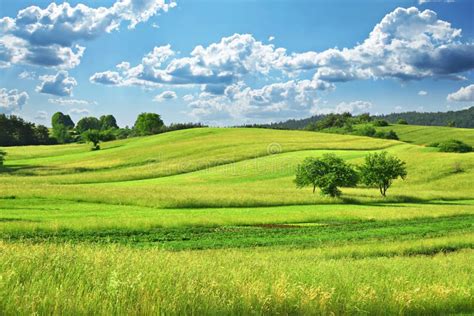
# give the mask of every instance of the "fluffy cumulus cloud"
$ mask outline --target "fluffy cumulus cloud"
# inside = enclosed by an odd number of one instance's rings
[[[327,88],[320,83],[309,80],[292,80],[282,83],[273,83],[256,89],[246,86],[242,81],[227,87],[222,95],[215,95],[205,92],[201,93],[198,98],[193,101],[189,104],[191,108],[191,115],[209,122],[217,122],[220,120],[236,120],[241,123],[245,123],[248,119],[265,120],[273,120],[282,119],[290,117],[300,117],[308,114],[316,105],[318,100],[317,95],[318,91]]]
[[[75,79],[69,75],[67,71],[60,71],[55,75],[48,75],[40,76],[41,83],[36,87],[36,91],[41,93],[54,95],[59,96],[71,96],[73,89],[77,84]]]
[[[474,84],[468,86],[460,88],[459,90],[455,92],[448,95],[447,99],[448,101],[467,102],[474,101]]]
[[[354,101],[350,102],[342,102],[337,105],[333,108],[327,107],[316,107],[312,110],[314,114],[324,114],[335,113],[339,114],[348,112],[354,114],[359,114],[367,111],[372,108],[372,103],[367,101]]]
[[[158,102],[162,102],[164,101],[176,99],[177,97],[176,93],[173,91],[165,91],[160,94],[156,96],[155,95],[154,101]]]
[[[73,68],[78,65],[86,49],[77,43],[94,39],[103,34],[117,30],[123,22],[128,23],[128,28],[133,28],[139,23],[144,22],[160,11],[166,11],[176,5],[172,3],[167,3],[163,0],[119,0],[109,7],[92,8],[82,4],[72,6],[66,2],[60,4],[52,3],[43,9],[37,6],[31,6],[19,11],[16,17],[4,17],[0,19],[0,67],[5,67],[12,64],[23,63],[49,67]]]
[[[423,90],[420,90],[418,93],[419,96],[424,96],[428,95],[428,92]]]
[[[238,81],[248,74],[267,74],[272,68],[272,62],[286,51],[282,49],[274,49],[273,45],[266,45],[255,39],[249,34],[235,34],[229,37],[222,38],[220,42],[211,44],[207,47],[196,46],[188,57],[169,59],[175,54],[169,45],[157,47],[143,58],[140,64],[130,68],[116,67],[121,72],[113,71],[108,71],[95,74],[90,78],[91,82],[112,84],[109,78],[113,76],[115,85],[135,85],[156,84],[181,85],[204,85],[207,92],[214,94],[223,94],[226,87]]]
[[[9,114],[13,112],[18,111],[27,103],[29,96],[26,91],[21,92],[16,89],[8,90],[4,88],[0,88],[0,113],[4,113]]]
[[[119,86],[136,86],[155,87],[170,86],[201,87],[201,93],[188,101],[193,115],[203,119],[208,118],[231,117],[235,118],[270,117],[286,118],[307,115],[315,110],[315,102],[319,97],[318,91],[332,91],[337,83],[358,80],[393,79],[404,81],[428,78],[463,80],[463,73],[474,68],[474,44],[461,41],[461,30],[452,27],[450,23],[439,19],[436,13],[430,10],[421,11],[415,7],[407,8],[398,8],[386,15],[374,28],[362,43],[350,48],[333,48],[320,52],[310,51],[299,53],[289,53],[286,49],[259,41],[249,34],[234,34],[206,47],[197,45],[188,56],[177,57],[169,45],[156,47],[137,64],[133,66],[126,62],[120,64],[114,69],[94,74],[90,79],[91,82]],[[350,104],[341,104],[339,108],[347,107],[354,111],[358,107],[350,108]]]
[[[388,14],[374,28],[367,39],[361,44],[349,49],[331,49],[316,55],[311,60],[318,69],[316,75],[319,79],[333,82],[373,78],[394,78],[402,80],[411,80],[432,77],[445,77],[455,79],[462,78],[457,74],[474,68],[474,45],[470,43],[464,43],[460,42],[461,30],[453,28],[448,22],[438,19],[437,14],[430,10],[419,11],[416,7],[405,9],[400,7]]]

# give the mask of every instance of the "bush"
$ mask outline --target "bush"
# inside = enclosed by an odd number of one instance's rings
[[[408,122],[404,119],[398,119],[396,123],[402,125],[408,125]]]
[[[451,152],[462,153],[471,152],[473,147],[461,141],[452,139],[453,140],[449,140],[439,143],[438,148],[439,148],[441,152]]]
[[[357,130],[355,134],[360,135],[358,136],[363,136],[374,137],[374,136],[376,133],[376,131],[374,127],[367,125]]]
[[[395,131],[391,130],[386,133],[385,132],[385,137],[383,138],[395,140],[399,140],[399,138]]]
[[[4,166],[3,165],[6,154],[7,153],[1,150],[0,151],[0,167]]]
[[[372,122],[373,126],[380,127],[388,126],[389,125],[387,121],[379,119]]]

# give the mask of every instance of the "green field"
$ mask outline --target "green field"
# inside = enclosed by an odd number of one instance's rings
[[[313,132],[226,128],[201,128],[103,143],[101,151],[90,151],[90,145],[81,144],[3,148],[9,154],[0,177],[0,314],[316,314],[425,314],[474,313],[474,154],[440,153],[434,148],[420,146],[443,137],[459,139],[473,144],[472,130],[447,128],[392,125],[403,142],[363,137]],[[312,193],[310,188],[297,190],[293,181],[296,167],[305,157],[332,152],[355,165],[361,164],[367,154],[384,150],[407,162],[408,178],[395,181],[384,199],[376,189],[367,187],[343,188],[341,198],[330,198]]]
[[[474,147],[474,130],[465,128],[457,128],[434,126],[405,125],[395,124],[390,124],[389,126],[383,127],[378,127],[375,129],[385,131],[394,130],[397,134],[400,140],[406,142],[421,145],[428,145],[434,142],[440,142],[454,139],[462,141]]]

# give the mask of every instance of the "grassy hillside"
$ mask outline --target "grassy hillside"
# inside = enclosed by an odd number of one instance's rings
[[[375,129],[385,131],[394,130],[402,141],[420,145],[427,145],[433,142],[439,142],[452,139],[460,140],[474,147],[474,129],[429,126],[409,125],[390,124],[390,126],[382,127],[378,127]]]
[[[295,313],[347,314],[362,313],[474,313],[474,271],[470,263],[474,257],[474,196],[472,189],[474,174],[474,154],[439,153],[434,149],[416,145],[424,141],[420,132],[413,144],[371,138],[322,133],[257,129],[228,129],[202,128],[104,143],[101,151],[90,151],[90,144],[5,148],[8,154],[5,168],[0,176],[0,314],[33,313],[73,314],[236,313],[242,314]],[[342,198],[329,198],[311,193],[311,189],[296,189],[293,181],[296,166],[306,157],[333,152],[355,165],[360,164],[366,154],[386,150],[407,162],[408,176],[405,181],[397,180],[389,190],[387,198],[381,198],[376,188],[344,188]],[[390,126],[402,130],[412,126]]]

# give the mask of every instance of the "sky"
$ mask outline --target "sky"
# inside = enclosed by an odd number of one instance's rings
[[[132,126],[138,114],[144,112],[159,113],[167,124],[181,122],[199,122],[219,126],[274,122],[320,114],[349,112],[356,114],[367,112],[374,114],[409,111],[443,111],[463,109],[474,105],[474,0],[309,0],[277,1],[197,0],[168,1],[158,0],[58,1],[0,0],[0,113],[19,115],[29,121],[49,126],[51,115],[58,111],[68,114],[77,122],[81,117],[113,114],[121,126]]]

